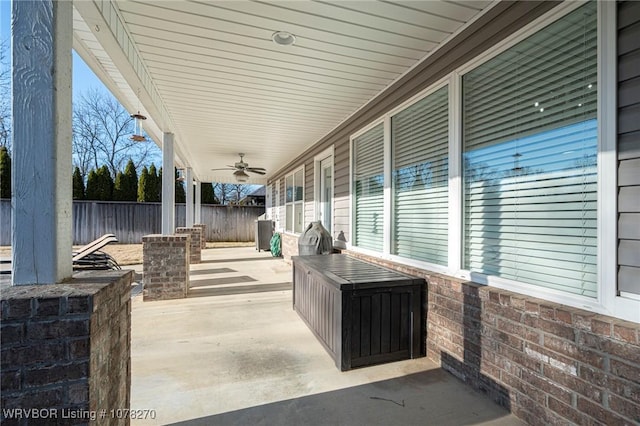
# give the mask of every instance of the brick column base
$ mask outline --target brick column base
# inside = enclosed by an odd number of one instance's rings
[[[298,242],[299,236],[289,234],[285,233],[281,233],[281,245],[282,255],[286,260],[290,260],[292,256],[297,256],[299,252],[298,249]]]
[[[200,228],[201,230],[201,249],[205,249],[206,247],[206,232],[207,226],[204,224],[194,224],[194,227]]]
[[[586,424],[626,425],[637,424],[640,419],[640,324],[634,323],[489,286],[482,285],[351,251],[349,255],[427,280],[427,356],[456,377],[480,391],[527,423],[533,425]]]
[[[190,258],[190,264],[197,264],[201,262],[201,239],[202,229],[197,227],[179,227],[174,231],[178,234],[187,234],[191,235]]]
[[[144,283],[143,296],[143,301],[183,298],[187,296],[189,284],[189,262],[191,246],[191,235],[187,234],[180,235],[148,235],[143,237],[143,279]]]
[[[111,410],[128,409],[130,405],[131,284],[134,276],[133,271],[87,271],[75,275],[71,281],[63,284],[3,287],[1,301],[1,352],[2,366],[0,422],[9,425],[92,423],[92,424],[129,425],[129,418],[111,418]],[[26,414],[35,410],[44,418],[24,418]],[[99,415],[105,409],[105,418]],[[70,416],[76,416],[75,420],[70,420]]]

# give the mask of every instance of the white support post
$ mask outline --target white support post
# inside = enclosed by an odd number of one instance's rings
[[[185,179],[186,201],[186,214],[185,227],[192,227],[194,223],[194,197],[193,184],[192,169],[188,166],[185,171]]]
[[[163,173],[162,176],[162,235],[169,235],[173,234],[175,230],[175,193],[174,148],[174,135],[171,133],[163,133],[162,150]]]
[[[12,237],[12,285],[53,284],[68,280],[72,274],[72,196],[71,101],[73,18],[72,2],[64,1],[13,1],[12,6],[12,35],[13,57],[12,70],[13,98]]]
[[[392,184],[393,174],[391,139],[391,116],[387,115],[384,119],[383,130],[384,138],[383,153],[384,151],[383,168],[384,196],[383,207],[384,214],[383,219],[383,254],[388,257],[391,252],[392,236],[392,216],[393,212],[392,205],[393,201],[392,196]]]
[[[195,207],[194,222],[200,225],[201,221],[201,203],[202,199],[201,190],[201,182],[197,180],[195,182]]]
[[[455,72],[450,75],[449,88],[449,164],[448,222],[449,236],[448,267],[451,274],[459,276],[462,264],[463,231],[462,233],[463,219],[462,213],[463,209],[463,185],[462,138],[462,115],[461,92],[461,76]]]

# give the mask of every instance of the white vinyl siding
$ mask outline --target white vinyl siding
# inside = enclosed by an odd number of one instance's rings
[[[464,268],[469,271],[590,297],[597,297],[597,159],[598,137],[597,108],[597,5],[593,2],[583,6],[466,74],[462,77],[464,205]]]
[[[402,257],[446,266],[448,261],[448,87],[444,87],[391,117],[391,128],[393,167],[393,207],[391,253]]]
[[[384,127],[381,123],[360,136],[353,139],[353,185],[355,218],[354,240],[353,244],[358,247],[381,252],[383,248],[384,224]]]

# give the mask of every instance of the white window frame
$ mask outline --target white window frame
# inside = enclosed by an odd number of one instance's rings
[[[450,265],[446,266],[423,261],[405,258],[397,255],[391,254],[391,236],[392,228],[391,223],[392,219],[393,195],[391,186],[393,170],[392,144],[391,137],[391,118],[422,100],[432,94],[450,84],[450,77],[448,76],[439,80],[435,83],[395,108],[385,115],[387,119],[388,138],[385,138],[385,148],[388,152],[388,156],[385,156],[385,164],[388,164],[388,178],[389,182],[388,209],[384,211],[388,214],[389,226],[387,236],[388,241],[385,247],[385,255],[389,260],[411,266],[428,269],[435,272],[442,273],[448,273],[451,269]],[[449,114],[449,140],[451,137],[451,117]],[[451,89],[449,89],[449,111],[451,111]],[[451,246],[451,226],[449,232],[449,246]],[[449,194],[449,210],[451,207],[451,194]],[[449,157],[449,168],[451,168],[451,158]],[[451,211],[448,216],[451,218]],[[452,153],[448,152],[448,156]]]
[[[284,215],[285,219],[283,228],[285,233],[295,235],[300,235],[304,231],[305,217],[305,166],[303,165],[284,176],[284,191],[285,196],[284,205]],[[295,198],[295,188],[296,186],[295,175],[302,170],[302,200],[296,201]],[[301,232],[295,232],[295,217],[296,205],[301,205],[302,219]],[[287,202],[286,197],[286,182],[288,177],[292,177],[294,192],[292,202]],[[292,212],[293,216],[292,221],[292,230],[287,229],[287,225],[286,208],[288,205],[292,205]]]
[[[331,212],[331,228],[335,229],[334,223],[335,187],[335,158],[334,151],[335,153],[334,145],[331,145],[330,147],[314,157],[314,212],[313,216],[315,221],[320,220],[321,178],[321,162],[330,157],[331,159],[331,177],[332,181],[331,190],[331,204],[330,208]],[[333,236],[333,229],[331,231]]]
[[[356,215],[354,189],[355,184],[354,145],[355,139],[377,126],[386,122],[384,116],[377,119],[350,136],[350,145],[349,164],[350,168],[349,175],[350,179],[349,184],[350,227],[349,232],[349,240],[346,245],[347,249],[359,252],[367,255],[380,257],[381,253],[372,250],[359,247],[352,245],[351,242],[355,240],[355,231]],[[387,188],[390,184],[387,177],[386,168],[389,161],[388,157],[389,153],[386,148],[387,133],[385,129],[385,152],[383,161],[385,169],[384,176],[384,189],[385,193],[384,197],[385,203],[383,233],[383,246],[388,253],[386,241],[390,238],[387,235],[391,229],[387,227],[386,197]]]
[[[276,180],[276,199],[277,197],[276,206],[277,206],[276,213],[276,228],[280,232],[284,232],[285,225],[283,220],[284,216],[285,208],[284,204],[282,201],[282,190],[284,183],[284,178]]]
[[[617,82],[616,77],[616,2],[597,2],[598,42],[598,114],[598,212],[597,216],[598,236],[598,257],[597,261],[598,281],[598,294],[596,298],[569,294],[561,291],[538,287],[499,277],[488,277],[478,273],[462,270],[457,273],[458,277],[563,304],[640,323],[640,303],[635,300],[617,296],[617,160],[616,107]],[[457,73],[461,76],[474,69],[574,10],[584,5],[586,1],[574,2],[569,1],[562,4],[537,19],[510,37],[458,69]],[[461,150],[462,140],[461,135],[456,144]],[[462,115],[456,118],[462,127]],[[460,190],[460,201],[463,194]]]
[[[617,172],[617,30],[617,13],[616,2],[598,2],[598,59],[599,65],[598,84],[600,89],[598,93],[599,106],[598,111],[598,122],[603,124],[599,127],[598,178],[598,227],[599,236],[598,256],[599,300],[608,315],[640,323],[640,298],[636,295],[629,297],[621,297],[618,293],[618,281],[617,277],[618,263],[617,255],[618,237],[618,219],[617,196],[618,191]]]
[[[598,2],[598,117],[598,257],[597,261],[598,279],[598,296],[594,298],[570,294],[497,277],[489,277],[462,268],[463,237],[462,138],[462,76],[586,3],[567,1],[538,18],[509,37],[460,67],[446,77],[367,125],[350,137],[350,236],[347,248],[353,251],[421,268],[555,302],[635,322],[640,324],[640,299],[619,296],[617,286],[617,166],[616,97],[617,93],[616,2]],[[391,163],[390,118],[394,115],[446,84],[449,86],[449,259],[447,268],[440,266],[390,255],[391,225]],[[355,233],[355,199],[353,195],[354,175],[353,143],[355,138],[384,122],[385,148],[384,163],[385,213],[384,248],[382,253],[360,248],[351,244]]]
[[[276,230],[280,230],[280,213],[279,209],[280,205],[280,187],[279,189],[280,180],[276,180],[271,183],[268,187],[267,196],[269,202],[267,210],[269,215],[268,218],[274,222],[274,226]]]
[[[347,248],[352,251],[381,258],[414,267],[428,269],[435,272],[450,274],[450,267],[402,257],[391,254],[392,210],[393,206],[392,179],[393,172],[391,134],[391,118],[432,94],[451,83],[448,75],[391,110],[373,122],[364,127],[350,137],[350,205],[351,231]],[[355,199],[352,195],[355,181],[353,172],[354,168],[353,145],[355,139],[381,123],[384,123],[384,185],[383,252],[377,252],[350,244],[355,239]],[[451,89],[449,89],[449,107],[451,111]],[[449,129],[449,138],[451,138],[452,131]],[[451,159],[449,159],[450,165],[451,169]],[[451,127],[451,120],[449,126]]]
[[[275,184],[271,183],[267,185],[266,184],[265,191],[265,218],[268,219],[273,219],[273,191],[274,185]]]

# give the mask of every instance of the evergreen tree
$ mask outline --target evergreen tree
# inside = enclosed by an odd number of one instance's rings
[[[122,201],[137,201],[138,185],[138,178],[136,169],[133,162],[130,158],[123,173],[119,172],[116,178],[114,193],[114,199]]]
[[[152,163],[149,168],[149,179],[148,190],[149,198],[147,201],[157,202],[160,201],[161,184],[158,176],[156,167],[154,163]]]
[[[0,150],[0,198],[11,198],[11,158],[8,151],[7,147],[1,145]]]
[[[118,171],[116,177],[114,186],[113,199],[116,201],[124,201],[124,195],[123,188],[126,184],[126,178],[124,174],[120,171]]]
[[[201,183],[201,200],[202,204],[219,204],[219,203],[215,196],[212,184],[210,183]]]
[[[109,201],[113,200],[114,183],[108,166],[104,165],[96,172],[98,178],[99,190],[97,199],[103,201]]]
[[[80,169],[76,166],[74,170],[72,179],[73,185],[73,196],[72,194],[74,200],[85,200],[85,187],[84,180],[81,173]]]
[[[138,177],[136,167],[133,161],[130,159],[125,169],[125,176],[127,176],[127,186],[125,190],[126,200],[131,201],[136,201],[137,199]]]
[[[144,166],[141,173],[140,177],[138,181],[138,187],[137,202],[144,202],[149,201],[145,198],[146,194],[145,189],[148,185],[149,175],[148,170],[146,166]]]
[[[158,177],[158,187],[159,201],[162,201],[162,195],[163,189],[162,191],[163,185],[162,178],[163,172],[163,168],[161,167],[159,168]]]
[[[179,176],[177,168],[175,170],[175,202],[178,203],[185,203],[186,201],[186,193],[184,187],[184,185],[182,181],[178,180]]]
[[[85,194],[86,194],[85,198],[89,200],[111,201],[113,198],[113,180],[107,166],[106,165],[97,170],[91,170],[88,176]]]
[[[180,181],[176,181],[175,186],[175,203],[186,203],[186,192],[184,188],[184,182]]]
[[[85,199],[90,200],[99,200],[99,187],[98,176],[95,170],[91,169],[88,175],[85,195]]]

